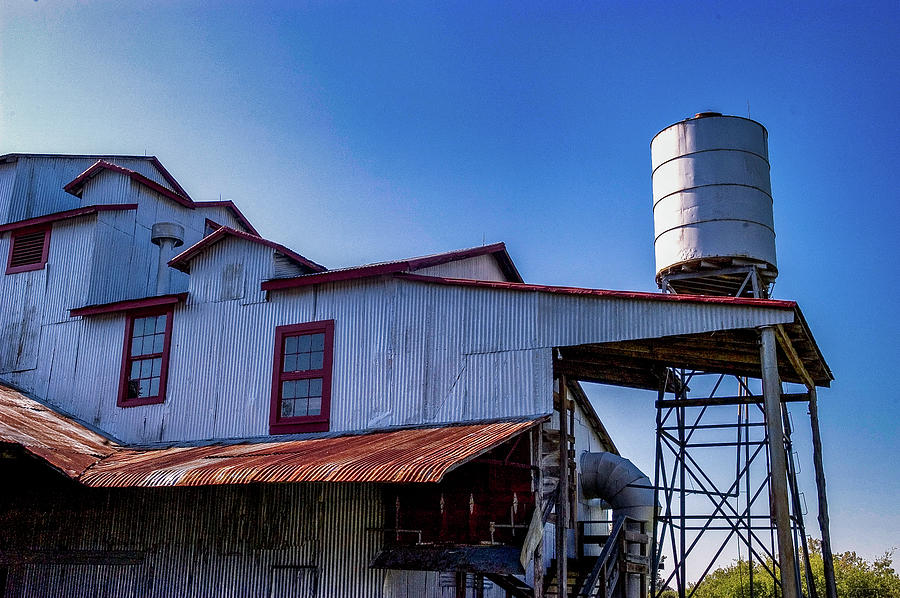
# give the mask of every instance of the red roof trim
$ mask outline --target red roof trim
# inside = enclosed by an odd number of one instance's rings
[[[213,200],[211,201],[202,201],[194,202],[196,207],[200,208],[209,207],[225,207],[231,210],[236,219],[246,228],[249,233],[257,236],[261,236],[251,223],[231,200]]]
[[[494,254],[504,272],[521,281],[520,277],[507,253],[504,242],[495,244],[409,259],[379,263],[315,274],[310,274],[292,278],[268,280],[261,284],[262,290],[270,291],[333,282],[398,273],[411,270],[415,270],[488,254]],[[508,273],[504,266],[504,262],[511,268]]]
[[[105,304],[94,305],[71,309],[69,311],[71,317],[105,314],[177,304],[186,300],[188,293],[181,293],[114,302]]]
[[[168,171],[155,156],[151,156],[149,159],[154,166],[168,183],[173,187],[176,192],[191,201],[191,199],[188,193]]]
[[[93,205],[45,215],[15,222],[0,225],[0,233],[23,228],[48,224],[63,220],[97,213],[103,211],[119,211],[134,210],[138,208],[137,204],[103,204],[101,205]]]
[[[188,208],[193,209],[195,204],[191,199],[165,187],[137,172],[111,163],[103,160],[98,161],[63,187],[65,191],[73,195],[80,197],[79,193],[88,180],[103,170],[110,170],[128,176],[133,180],[170,199]]]
[[[584,288],[551,286],[519,283],[484,281],[429,276],[405,273],[396,273],[395,277],[406,280],[439,284],[461,286],[468,286],[509,290],[575,295],[671,302],[702,303],[736,305],[777,308],[784,309],[793,309],[797,307],[797,303],[793,301],[690,295],[683,295]]]
[[[288,257],[298,263],[314,271],[323,272],[326,268],[281,245],[258,236],[225,226],[222,227],[205,237],[173,258],[168,262],[169,266],[187,272],[187,264],[207,247],[221,240],[224,236],[229,235],[266,246]]]

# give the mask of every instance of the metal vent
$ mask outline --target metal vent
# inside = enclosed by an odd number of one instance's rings
[[[9,264],[9,268],[14,268],[43,263],[44,249],[49,230],[45,229],[20,234],[13,237]]]

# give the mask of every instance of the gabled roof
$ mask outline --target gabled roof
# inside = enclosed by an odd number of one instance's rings
[[[142,160],[151,163],[160,174],[171,186],[176,192],[186,198],[190,199],[189,195],[172,175],[167,170],[155,156],[123,155],[72,154],[38,153],[24,153],[19,152],[0,155],[0,163],[15,161],[20,157],[29,158],[77,158],[103,160],[104,159],[115,159]]]
[[[48,224],[59,221],[89,215],[95,214],[102,211],[120,211],[133,210],[137,209],[137,204],[102,204],[98,205],[85,206],[78,208],[27,219],[6,224],[0,225],[0,233],[12,230],[15,230]]]
[[[229,236],[238,238],[268,247],[290,259],[296,263],[314,272],[322,272],[327,270],[325,267],[310,260],[284,246],[258,236],[243,232],[226,226],[222,227],[204,238],[173,258],[168,262],[170,266],[185,272],[189,272],[189,262],[207,248]]]
[[[503,242],[483,246],[406,259],[376,263],[361,266],[331,270],[321,273],[311,274],[290,278],[265,281],[261,285],[263,290],[277,290],[333,282],[414,271],[429,267],[484,255],[493,255],[505,276],[521,284],[522,279],[507,252]]]
[[[544,421],[540,418],[375,431],[370,433],[316,438],[153,448],[132,448],[109,439],[15,390],[0,384],[0,444],[17,445],[88,487],[156,487],[262,483],[310,482],[405,483],[435,483],[441,481],[447,473]]]
[[[137,172],[101,159],[64,186],[66,192],[79,197],[86,182],[104,170],[108,170],[122,174],[160,194],[190,209],[194,209],[194,202],[185,194],[183,189],[175,181],[175,186],[182,191],[174,191]]]
[[[205,200],[203,201],[195,201],[194,204],[196,208],[215,207],[224,207],[230,210],[236,219],[246,228],[249,233],[257,236],[261,236],[255,228],[238,208],[232,200]]]

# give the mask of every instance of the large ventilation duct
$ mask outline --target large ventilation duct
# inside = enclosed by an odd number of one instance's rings
[[[645,531],[651,534],[652,521],[658,515],[653,487],[648,477],[629,460],[609,452],[584,452],[581,459],[581,471],[582,491],[585,498],[600,498],[611,506],[615,519],[622,515],[647,523]],[[641,589],[647,587],[641,580],[641,574],[627,573],[625,588],[625,598],[643,598]],[[638,554],[638,546],[632,544],[627,549],[629,553]]]
[[[586,499],[600,498],[611,506],[615,516],[624,515],[640,521],[652,522],[657,512],[653,487],[648,477],[629,460],[609,452],[584,452],[581,459],[581,472],[582,491]]]

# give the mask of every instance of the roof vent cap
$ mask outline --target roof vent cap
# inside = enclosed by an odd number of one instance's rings
[[[151,242],[159,246],[163,245],[164,240],[172,242],[172,247],[178,247],[184,244],[184,228],[180,224],[169,222],[160,222],[153,224],[151,231]]]

